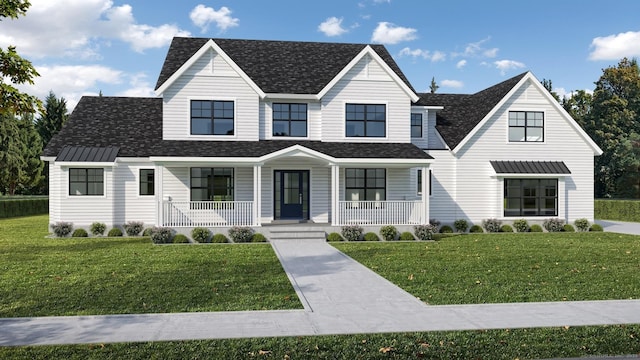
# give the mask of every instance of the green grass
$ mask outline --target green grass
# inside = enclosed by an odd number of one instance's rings
[[[429,304],[452,304],[622,299],[640,298],[640,237],[613,233],[550,233],[528,234],[470,234],[444,238],[438,242],[366,243],[331,243],[335,247]]]
[[[253,310],[303,308],[271,247],[266,244],[238,245],[176,245],[154,246],[148,238],[98,238],[64,239],[46,238],[48,216],[35,216],[0,220],[0,317],[141,313]]]
[[[7,359],[249,359],[457,359],[532,359],[579,356],[636,354],[640,352],[640,325],[614,326],[477,331],[351,335],[307,337],[289,337],[250,339],[233,339],[198,341],[152,342],[141,343],[0,348],[0,358]]]

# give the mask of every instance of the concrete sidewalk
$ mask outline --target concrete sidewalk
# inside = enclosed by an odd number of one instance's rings
[[[271,242],[304,306],[305,310],[122,315],[63,317],[13,318],[0,319],[0,346],[25,345],[149,341],[227,338],[289,336],[418,331],[492,329],[532,327],[575,326],[634,323],[640,323],[640,300],[570,302],[429,306],[348,257],[323,241],[302,241],[290,240]]]
[[[640,223],[609,220],[596,220],[595,223],[599,224],[603,227],[605,231],[610,232],[614,232],[626,234],[636,235],[640,235]]]

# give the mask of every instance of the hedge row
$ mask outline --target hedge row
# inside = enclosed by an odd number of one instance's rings
[[[640,222],[640,201],[636,200],[605,200],[599,199],[594,201],[594,215],[596,219],[612,220],[634,222]]]
[[[47,214],[49,210],[49,200],[45,197],[40,197],[38,198],[5,199],[0,200],[0,218],[9,218],[13,217],[34,215]]]

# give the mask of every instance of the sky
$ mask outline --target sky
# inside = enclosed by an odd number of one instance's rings
[[[155,96],[154,87],[173,36],[384,44],[416,90],[426,93],[433,77],[439,86],[438,93],[474,93],[525,71],[532,71],[537,78],[551,80],[555,91],[562,95],[578,90],[592,91],[604,68],[616,66],[623,57],[640,57],[640,0],[622,0],[611,2],[579,0],[483,0],[315,0],[223,0],[219,1],[187,0],[32,0],[25,17],[0,20],[0,47],[15,46],[19,54],[31,61],[40,74],[33,85],[21,85],[20,89],[43,99],[51,92],[67,100],[67,107],[71,111],[82,95],[127,96]]]

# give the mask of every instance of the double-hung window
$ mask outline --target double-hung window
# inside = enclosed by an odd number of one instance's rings
[[[303,137],[307,137],[307,104],[291,103],[273,103],[273,130],[272,132],[273,136]]]
[[[347,168],[345,171],[345,180],[346,184],[345,189],[345,200],[350,201],[382,201],[386,200],[386,170],[373,168],[369,169],[355,168]]]
[[[504,216],[558,216],[558,179],[504,179]]]
[[[544,142],[544,112],[522,111],[509,111],[509,142]]]
[[[412,113],[411,116],[411,137],[416,138],[421,138],[423,133],[423,117],[421,113]]]
[[[202,100],[191,100],[191,135],[234,135],[234,101]]]
[[[101,168],[69,168],[69,195],[74,196],[81,196],[85,195],[96,196],[100,196],[104,195],[104,170]]]
[[[195,167],[191,168],[190,181],[191,201],[234,201],[234,168],[203,168]]]
[[[386,105],[382,104],[346,104],[346,137],[386,137]]]
[[[139,174],[139,195],[144,196],[150,195],[154,195],[154,169],[140,169]]]

